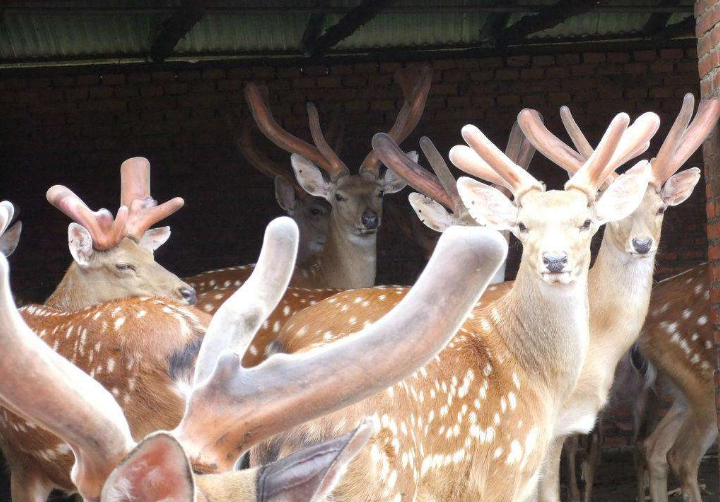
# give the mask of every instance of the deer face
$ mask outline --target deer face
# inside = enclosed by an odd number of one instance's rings
[[[523,263],[538,274],[542,280],[550,284],[568,284],[579,278],[588,270],[590,262],[590,240],[602,224],[624,218],[637,208],[647,188],[647,176],[629,173],[618,178],[598,200],[591,200],[583,190],[572,188],[561,191],[544,191],[533,189],[522,195],[518,206],[514,204],[498,190],[468,178],[461,178],[458,184],[459,193],[470,213],[479,223],[500,230],[510,230],[523,244]]]
[[[337,225],[345,229],[352,235],[360,237],[375,234],[381,224],[382,212],[382,198],[387,193],[396,193],[405,187],[406,183],[389,169],[385,171],[384,175],[377,177],[371,172],[362,172],[358,174],[349,174],[343,175],[334,180],[326,181],[317,166],[298,154],[292,154],[291,159],[298,182],[309,194],[323,198],[329,202],[332,209],[330,219]]]
[[[609,238],[616,248],[621,250],[633,257],[640,259],[654,256],[658,248],[665,211],[668,207],[677,205],[687,200],[700,178],[700,171],[696,167],[671,176],[660,190],[651,185],[647,187],[646,192],[641,203],[635,211],[628,217],[608,225],[608,231],[605,238]]]
[[[154,259],[154,251],[162,245],[170,236],[169,226],[148,230],[139,242],[126,238],[111,249],[100,251],[93,249],[91,236],[87,230],[80,225],[74,223],[69,226],[69,246],[79,278],[87,289],[85,294],[94,299],[96,303],[134,296],[159,296],[184,301],[192,306],[197,298],[194,289],[157,263]]]

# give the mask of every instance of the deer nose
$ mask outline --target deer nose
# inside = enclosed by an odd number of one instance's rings
[[[195,305],[197,298],[196,292],[194,288],[188,286],[184,286],[179,289],[179,293],[188,304],[189,305]]]
[[[379,219],[378,214],[374,211],[370,210],[366,210],[361,216],[361,220],[364,227],[369,230],[376,229],[379,225]]]
[[[562,272],[564,268],[567,264],[568,258],[567,253],[563,252],[547,252],[543,254],[543,262],[549,272],[556,273]]]
[[[638,254],[646,254],[650,251],[653,240],[650,238],[632,238],[632,245],[635,250]]]

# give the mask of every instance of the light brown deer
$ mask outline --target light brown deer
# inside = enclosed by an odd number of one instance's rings
[[[440,242],[436,256],[404,303],[376,324],[334,346],[295,356],[274,356],[257,369],[245,370],[238,362],[257,328],[279,300],[291,275],[297,243],[297,228],[288,218],[273,221],[266,233],[266,243],[253,276],[215,315],[196,359],[188,355],[183,376],[193,380],[183,419],[174,431],[150,433],[137,447],[133,438],[144,436],[133,429],[133,409],[146,406],[142,398],[130,405],[124,395],[134,393],[126,377],[115,383],[124,389],[108,391],[32,333],[15,309],[9,292],[7,262],[0,258],[0,348],[15,357],[0,369],[0,402],[24,419],[5,411],[0,422],[12,434],[19,427],[44,428],[56,436],[59,447],[39,453],[55,461],[71,452],[76,461],[71,480],[85,499],[110,502],[135,500],[220,501],[319,501],[331,490],[350,458],[361,448],[371,431],[367,426],[334,441],[318,444],[278,463],[258,469],[232,472],[235,461],[243,451],[285,429],[356,402],[406,377],[435,356],[442,349],[474,305],[507,252],[506,244],[495,232],[457,229]],[[154,396],[167,390],[163,365],[157,365],[154,384],[134,398]],[[13,486],[24,489],[26,496],[17,500],[43,500],[49,490],[37,482]],[[136,379],[140,366],[154,360],[158,350],[134,359]],[[167,309],[154,308],[151,315],[159,315]],[[170,345],[172,336],[159,341]],[[139,300],[126,298],[125,305]],[[117,355],[118,364],[127,362]]]
[[[274,180],[276,200],[280,206],[298,225],[300,232],[300,240],[297,263],[301,267],[322,250],[328,234],[331,206],[324,198],[311,196],[301,188],[289,170],[284,168],[277,162],[266,156],[258,147],[254,139],[250,121],[245,120],[240,126],[238,119],[232,114],[228,114],[229,127],[232,134],[236,136],[236,143],[239,151],[247,162],[258,171]],[[207,271],[185,279],[196,291],[199,295],[208,291],[228,288],[233,292],[249,277],[255,265],[249,264]],[[330,131],[334,138],[328,137],[330,143],[336,145],[334,150],[338,152],[342,141],[342,129],[341,125],[330,125]],[[331,124],[338,122],[335,114]],[[207,295],[209,300],[213,300],[213,295]]]
[[[0,201],[0,253],[8,257],[14,252],[17,247],[22,229],[22,224],[19,220],[12,224],[17,212],[14,205],[8,201]]]
[[[372,437],[370,452],[361,452],[334,493],[336,500],[481,500],[485,502],[526,499],[534,490],[541,464],[553,436],[557,411],[577,380],[588,345],[588,307],[586,277],[589,265],[591,236],[602,224],[625,217],[640,203],[647,181],[633,174],[620,177],[598,201],[594,194],[612,170],[614,156],[625,157],[646,140],[639,135],[617,148],[630,120],[623,113],[614,119],[593,156],[561,191],[545,191],[541,183],[509,159],[474,126],[465,126],[461,132],[473,155],[486,161],[515,196],[514,204],[498,190],[468,178],[458,180],[458,189],[465,206],[477,221],[493,228],[511,230],[524,245],[522,262],[513,289],[501,302],[479,303],[447,348],[419,372],[387,391],[337,413],[278,436],[252,453],[257,462],[288,454],[307,441],[319,441],[332,432],[345,430],[366,415],[374,415],[383,428]],[[407,293],[405,288],[378,288],[343,292],[295,315],[280,334],[277,346],[292,354],[339,339],[378,319]],[[387,135],[376,135],[372,144],[386,165],[395,166],[404,155]],[[473,171],[484,171],[487,165],[479,161]],[[457,146],[449,156],[456,165]]]
[[[697,478],[698,468],[703,456],[717,436],[717,423],[715,409],[714,369],[715,365],[714,330],[710,316],[710,272],[708,264],[702,264],[674,277],[658,282],[653,291],[648,315],[639,340],[639,346],[660,377],[670,382],[670,391],[674,398],[673,405],[657,426],[639,445],[638,496],[645,496],[645,476],[649,478],[649,492],[653,502],[664,502],[668,500],[667,487],[668,467],[681,485],[684,500],[698,502],[702,500]]]
[[[649,183],[642,202],[630,216],[608,225],[595,265],[590,271],[588,281],[590,296],[590,344],[586,360],[576,387],[562,406],[555,433],[556,440],[546,460],[540,484],[540,501],[545,502],[559,502],[559,474],[562,443],[569,434],[589,432],[594,425],[597,415],[607,401],[617,364],[639,336],[647,311],[652,287],[655,255],[660,238],[664,213],[667,207],[678,205],[687,199],[700,178],[700,170],[694,168],[675,174],[702,143],[715,125],[720,114],[720,100],[701,101],[696,118],[691,122],[695,98],[687,93],[680,112],[657,155],[650,163]],[[563,106],[562,119],[578,151],[573,150],[549,132],[534,115],[521,124],[526,135],[539,151],[573,175],[594,152],[572,117],[568,108]],[[656,132],[659,122],[656,116],[646,114],[638,119],[637,125],[645,119],[649,131]],[[644,170],[647,166],[639,164],[629,172]]]
[[[309,144],[285,131],[275,121],[259,88],[253,84],[246,86],[245,96],[254,118],[263,133],[276,145],[291,154],[291,162],[299,185],[311,195],[326,199],[331,204],[330,227],[324,249],[307,266],[300,269],[297,279],[291,283],[295,286],[318,288],[338,288],[343,289],[372,286],[375,282],[376,266],[376,234],[382,220],[382,201],[384,195],[400,191],[406,184],[390,170],[381,175],[381,163],[374,152],[368,153],[357,174],[353,174],[324,138],[315,106],[308,103],[310,127],[314,145]],[[406,101],[389,133],[399,144],[409,135],[420,120],[431,84],[432,74],[429,64],[418,67],[411,66],[396,72],[395,79],[402,89]],[[323,171],[331,178],[326,180]]]
[[[155,262],[153,252],[170,237],[170,227],[149,228],[154,224],[180,209],[185,202],[179,197],[159,205],[150,196],[150,164],[145,158],[131,158],[121,165],[121,206],[115,218],[105,209],[94,212],[87,207],[83,201],[68,188],[58,185],[51,187],[47,193],[47,200],[73,220],[68,229],[68,242],[73,261],[60,283],[45,303],[49,307],[65,311],[75,311],[98,303],[131,296],[160,296],[184,301],[193,305],[196,297],[195,291],[187,284]]]

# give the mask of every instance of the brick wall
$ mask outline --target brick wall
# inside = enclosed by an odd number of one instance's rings
[[[705,161],[707,226],[707,232],[709,244],[708,253],[710,258],[712,319],[716,327],[715,338],[716,350],[720,351],[720,333],[717,328],[720,327],[720,138],[716,128],[702,147]],[[720,1],[712,0],[704,0],[695,2],[695,13],[697,21],[696,32],[698,39],[699,72],[701,79],[701,92],[703,97],[720,96]],[[720,427],[720,371],[716,371],[716,407],[718,412],[718,424]],[[716,370],[720,367],[720,356],[716,361]]]
[[[153,163],[153,193],[160,201],[181,194],[188,205],[168,222],[175,228],[171,241],[157,253],[159,262],[182,274],[255,260],[265,223],[280,212],[273,198],[272,183],[245,164],[235,150],[222,117],[228,108],[245,113],[242,90],[250,79],[268,83],[274,116],[288,129],[308,139],[305,100],[313,100],[323,112],[340,106],[347,124],[343,157],[350,166],[357,166],[368,151],[371,134],[389,128],[400,105],[400,93],[391,76],[401,63],[385,62],[302,66],[182,66],[168,70],[137,67],[116,67],[100,70],[72,69],[0,75],[0,161],[4,178],[2,195],[21,206],[25,228],[20,247],[13,259],[13,281],[20,295],[40,301],[59,280],[70,259],[65,242],[67,219],[43,200],[45,190],[54,183],[69,184],[93,207],[116,207],[119,187],[118,166],[125,157],[143,155]],[[434,82],[422,123],[404,145],[416,149],[419,135],[429,135],[444,152],[460,141],[459,129],[468,122],[480,125],[490,138],[503,145],[517,112],[525,106],[539,109],[552,129],[559,130],[558,107],[567,103],[593,142],[597,141],[614,113],[625,110],[635,116],[646,110],[657,111],[664,120],[660,138],[678,109],[684,92],[697,92],[697,61],[694,49],[670,48],[624,52],[596,52],[434,60]],[[668,213],[658,271],[662,276],[705,259],[704,196],[698,191],[691,200]],[[421,254],[391,229],[380,236],[380,282],[407,283],[412,278]],[[539,155],[531,168],[552,187],[561,187],[565,176]],[[287,156],[262,138],[267,153],[286,162]],[[517,264],[519,249],[513,248],[511,262]]]

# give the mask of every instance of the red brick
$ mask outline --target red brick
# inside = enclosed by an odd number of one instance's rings
[[[112,97],[114,93],[114,89],[110,87],[99,87],[95,86],[90,88],[90,97],[94,99],[101,99],[108,98]]]
[[[212,80],[195,80],[197,81],[192,81],[187,84],[190,92],[197,93],[213,93],[216,89],[216,82]]]
[[[611,63],[624,63],[628,62],[632,59],[629,54],[624,52],[611,52],[607,54],[607,61]]]
[[[184,94],[188,92],[188,84],[183,82],[171,82],[164,85],[165,92],[169,95],[177,95]]]
[[[653,73],[668,73],[672,72],[674,68],[674,64],[672,60],[666,60],[660,59],[650,64],[650,71]]]
[[[562,66],[565,65],[572,65],[580,63],[580,58],[579,54],[561,54],[556,56],[556,60],[557,64]]]
[[[531,80],[543,79],[545,75],[545,71],[540,68],[530,68],[522,70],[520,75],[522,79]]]
[[[402,68],[402,66],[400,63],[396,63],[392,62],[394,63],[382,63],[380,64],[378,69],[380,73],[388,73],[393,74],[398,70]]]
[[[473,81],[488,81],[494,78],[494,70],[484,70],[482,71],[474,71],[470,73],[470,79]]]
[[[532,66],[538,66],[542,67],[547,66],[551,66],[555,65],[555,57],[551,55],[541,55],[539,56],[534,56],[532,59]]]
[[[624,65],[624,69],[626,73],[631,74],[643,74],[648,73],[648,63],[637,62],[639,63],[628,63]]]
[[[176,76],[175,72],[167,71],[155,71],[151,73],[152,77],[152,80],[158,82],[169,82],[175,80]]]
[[[471,69],[478,68],[480,62],[476,59],[472,59],[468,58],[466,59],[457,59],[455,60],[457,68],[466,69]]]
[[[545,72],[545,77],[549,79],[565,79],[570,77],[570,71],[568,68],[560,67],[550,67]]]
[[[224,69],[207,69],[202,71],[202,78],[207,79],[222,79],[226,77],[226,73]]]
[[[657,59],[657,52],[654,50],[645,50],[641,51],[635,51],[633,54],[635,61],[652,61]]]
[[[590,76],[594,74],[597,65],[591,64],[583,64],[581,65],[575,65],[571,67],[571,71],[573,76]]]
[[[124,85],[126,82],[126,78],[124,74],[103,74],[101,77],[102,83],[105,85],[115,86]]]
[[[82,75],[77,77],[77,85],[92,85],[100,83],[100,74],[94,74],[92,75]]]
[[[479,68],[499,68],[504,66],[504,62],[502,58],[498,57],[491,57],[487,58],[482,58],[478,60],[478,64]]]
[[[519,71],[516,69],[511,69],[501,69],[496,71],[495,78],[498,80],[513,80],[518,79],[519,75]]]
[[[374,63],[359,63],[353,65],[354,72],[359,73],[378,73],[378,64]]]
[[[585,53],[583,56],[583,61],[586,63],[601,63],[606,61],[607,57],[606,53]]]
[[[60,87],[72,86],[76,84],[76,78],[69,76],[56,76],[58,77],[53,77],[52,82],[53,82],[53,86]]]
[[[530,56],[524,55],[520,56],[507,56],[507,65],[511,67],[515,67],[528,66],[530,63]]]
[[[146,83],[151,81],[151,75],[148,73],[131,73],[127,75],[127,83]]]

